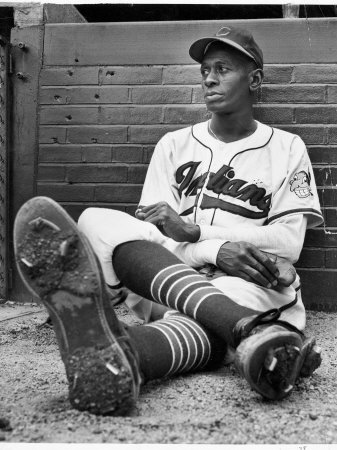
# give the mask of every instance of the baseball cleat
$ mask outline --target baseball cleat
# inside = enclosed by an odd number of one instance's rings
[[[248,382],[252,388],[268,399],[279,400],[290,394],[294,387],[296,380],[300,377],[310,376],[321,365],[321,350],[316,344],[314,338],[306,338],[292,326],[280,321],[272,323],[259,324],[250,329],[250,324],[256,319],[256,315],[242,319],[238,323],[235,330],[237,339],[241,331],[241,341],[236,349],[235,364],[239,372]]]
[[[126,331],[117,318],[110,304],[100,266],[94,253],[86,238],[78,230],[76,224],[57,203],[46,197],[35,197],[24,204],[18,212],[14,226],[14,247],[17,266],[20,275],[28,290],[40,299],[45,306],[53,323],[62,359],[64,363],[69,384],[69,398],[73,407],[79,410],[86,410],[95,414],[104,414],[121,415],[129,411],[138,397],[140,382],[138,356]]]

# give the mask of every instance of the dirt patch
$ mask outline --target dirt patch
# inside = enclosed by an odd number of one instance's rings
[[[298,443],[329,444],[337,442],[337,336],[336,325],[337,313],[308,312],[307,334],[316,335],[318,343],[323,349],[323,363],[311,378],[300,380],[291,396],[279,402],[264,401],[257,393],[253,392],[232,366],[226,366],[215,372],[205,372],[152,382],[142,388],[136,408],[127,417],[100,417],[72,409],[68,400],[67,382],[52,328],[40,326],[48,316],[40,311],[41,307],[24,305],[0,305],[0,318],[7,320],[0,322],[0,396],[1,400],[0,421],[0,440],[10,442],[129,443],[276,444],[294,444]],[[118,307],[118,314],[126,323],[137,323],[122,307]],[[28,312],[28,314],[16,318],[12,316]]]

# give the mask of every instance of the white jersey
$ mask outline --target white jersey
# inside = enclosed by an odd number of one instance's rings
[[[235,227],[236,225],[261,226],[270,224],[285,216],[301,213],[307,216],[308,229],[323,222],[312,168],[304,142],[299,136],[257,122],[257,129],[251,136],[231,143],[224,143],[212,137],[208,131],[208,122],[203,122],[165,135],[157,144],[146,177],[141,198],[140,205],[148,205],[166,200],[186,221],[199,224],[202,236],[204,230],[211,226]]]
[[[201,233],[200,242],[195,244],[178,243],[169,239],[164,245],[187,264],[197,267],[198,261],[215,263],[216,254],[224,241],[241,236],[240,240],[246,240],[253,229],[255,234],[269,224],[274,227],[265,227],[262,249],[282,256],[279,240],[289,253],[289,235],[278,234],[286,222],[293,230],[293,237],[300,248],[304,238],[305,226],[311,228],[323,222],[312,168],[304,142],[299,136],[257,122],[257,129],[251,136],[231,143],[224,143],[212,137],[208,131],[208,121],[167,134],[157,143],[148,171],[139,205],[148,205],[166,200],[187,222],[199,224]],[[268,289],[238,277],[222,276],[213,280],[213,284],[237,303],[261,311],[283,307],[282,318],[302,330],[305,325],[305,312],[301,297],[299,276],[290,287]]]

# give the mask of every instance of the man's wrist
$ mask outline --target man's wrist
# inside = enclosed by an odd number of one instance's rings
[[[200,228],[198,225],[194,224],[190,224],[186,223],[185,225],[186,241],[187,242],[194,243],[198,241],[200,237]]]
[[[222,241],[222,242],[219,248],[218,247],[218,252],[217,252],[215,265],[218,267],[219,267],[219,258],[221,255],[222,248],[223,248],[229,243],[231,242],[228,240],[226,241]]]

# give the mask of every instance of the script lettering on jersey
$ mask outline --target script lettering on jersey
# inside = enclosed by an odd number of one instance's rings
[[[254,184],[250,184],[246,181],[236,178],[234,168],[224,164],[216,173],[211,172],[207,182],[206,189],[214,193],[218,196],[221,194],[234,198],[239,199],[243,202],[249,202],[250,205],[256,207],[259,211],[253,211],[242,206],[228,202],[222,199],[204,194],[200,206],[201,209],[209,209],[216,208],[249,218],[257,219],[267,217],[270,208],[271,198],[271,194],[267,195],[265,189]],[[179,185],[178,191],[180,196],[184,195],[188,197],[196,196],[206,181],[208,174],[204,173],[194,178],[201,161],[197,162],[191,161],[180,166],[176,172],[176,181]],[[191,208],[180,214],[187,215],[191,213]]]

